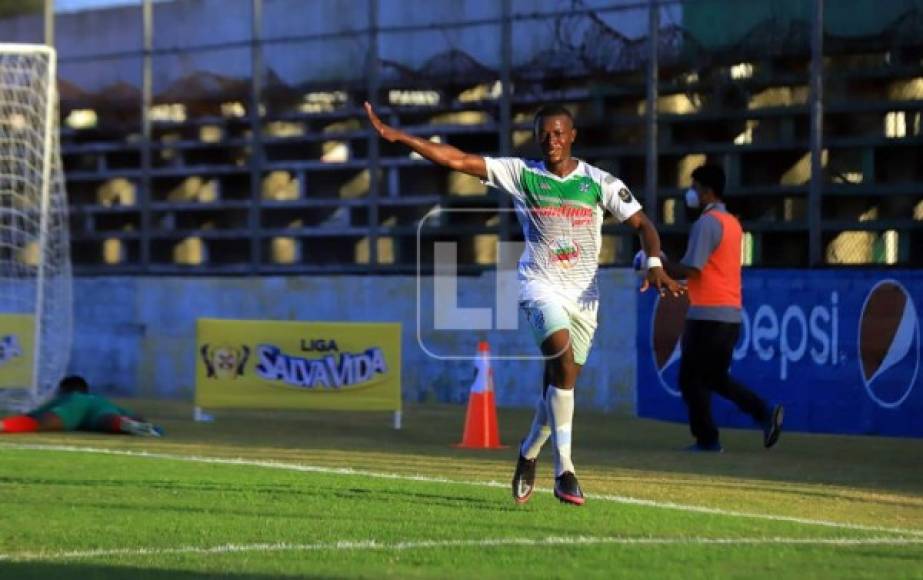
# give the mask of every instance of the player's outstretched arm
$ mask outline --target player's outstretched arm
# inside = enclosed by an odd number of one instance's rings
[[[436,143],[410,134],[385,124],[377,115],[370,104],[367,101],[364,105],[371,124],[383,139],[404,144],[428,160],[439,165],[483,179],[487,179],[487,171],[485,159],[481,156],[467,153],[447,144]]]
[[[661,248],[659,235],[654,225],[643,211],[638,211],[626,220],[626,223],[637,230],[644,250],[647,256],[661,256]],[[685,288],[675,280],[669,276],[663,267],[648,268],[647,275],[641,287],[642,292],[653,286],[662,294],[669,292],[676,296],[685,292]]]

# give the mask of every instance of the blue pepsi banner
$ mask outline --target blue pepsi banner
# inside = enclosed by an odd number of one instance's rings
[[[923,271],[843,270],[744,270],[744,315],[730,373],[770,402],[785,404],[785,429],[800,431],[923,437],[923,388],[919,310],[923,303]],[[681,334],[688,300],[659,297],[649,291],[639,301],[637,409],[639,416],[685,422],[687,417],[678,382]],[[750,419],[718,395],[713,395],[713,412],[718,425],[730,427],[753,426]]]

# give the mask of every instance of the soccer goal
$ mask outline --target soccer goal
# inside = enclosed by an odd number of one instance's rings
[[[55,51],[46,45],[0,44],[0,407],[18,409],[39,402],[51,394],[64,373],[69,359],[72,332],[71,271],[69,248],[67,203],[60,157]]]

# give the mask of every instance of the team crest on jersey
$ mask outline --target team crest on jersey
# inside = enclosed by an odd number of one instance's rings
[[[590,189],[590,183],[586,181],[585,181],[580,184],[579,188],[582,193],[587,193]]]
[[[630,203],[633,199],[631,192],[627,188],[623,187],[620,190],[618,195],[622,202],[626,203]]]
[[[550,244],[550,258],[553,263],[564,269],[570,269],[578,263],[580,255],[580,249],[578,244],[569,238],[563,237],[558,237]]]
[[[550,191],[551,187],[549,183],[545,182],[541,182],[538,187],[543,190]]]

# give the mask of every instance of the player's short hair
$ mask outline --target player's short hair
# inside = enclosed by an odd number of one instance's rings
[[[78,393],[89,393],[89,386],[87,382],[83,377],[76,375],[64,377],[59,384],[59,391],[61,394]]]
[[[724,171],[720,166],[712,164],[708,164],[697,167],[692,173],[692,178],[707,187],[711,189],[718,198],[723,198],[726,181],[726,177]]]
[[[533,122],[533,128],[537,131],[540,124],[545,117],[564,116],[570,119],[572,126],[574,123],[574,118],[571,112],[567,108],[560,104],[556,103],[551,103],[542,106],[535,114]]]

